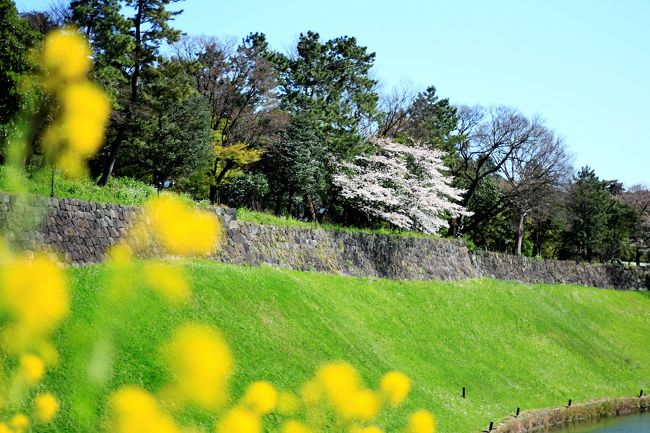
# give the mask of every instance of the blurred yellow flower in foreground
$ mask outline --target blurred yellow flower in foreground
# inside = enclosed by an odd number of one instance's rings
[[[53,394],[49,393],[37,395],[34,401],[35,411],[36,417],[40,422],[48,423],[52,421],[57,413],[59,409],[59,405],[58,401]]]
[[[48,128],[42,136],[43,149],[48,162],[55,165],[70,177],[78,177],[85,172],[85,160],[94,155],[101,146],[111,110],[111,104],[104,91],[88,80],[87,75],[91,67],[90,57],[91,53],[89,45],[75,28],[66,27],[49,33],[46,37],[42,53],[42,60],[47,76],[45,83],[46,90],[57,98],[60,108],[56,119]]]
[[[29,419],[26,415],[22,414],[16,414],[10,421],[10,425],[15,433],[20,433],[25,431],[30,425]]]
[[[340,417],[346,420],[354,419],[367,420],[372,420],[376,416],[380,405],[378,397],[370,391],[361,388],[361,380],[357,371],[350,364],[340,362],[327,364],[320,368],[316,373],[316,380],[323,392],[329,403]]]
[[[302,422],[295,420],[287,420],[283,425],[281,429],[281,433],[313,433],[309,426]]]
[[[63,271],[59,264],[49,256],[41,253],[31,258],[27,256],[19,256],[6,261],[0,269],[0,310],[5,310],[12,320],[11,327],[5,329],[4,342],[13,350],[21,350],[27,345],[36,345],[52,331],[56,328],[69,311],[69,296]]]
[[[410,415],[408,424],[407,429],[407,433],[435,433],[436,429],[435,420],[433,416],[429,411],[420,409],[416,411]]]
[[[24,354],[20,356],[19,367],[19,372],[20,376],[27,384],[32,385],[38,383],[45,373],[45,363],[38,356],[31,354]]]
[[[374,392],[367,390],[360,390],[352,396],[351,412],[350,416],[357,419],[365,421],[372,421],[377,415],[380,408],[380,399]]]
[[[380,384],[381,392],[391,406],[396,407],[402,403],[407,397],[410,389],[411,383],[410,379],[402,373],[395,371],[387,373],[382,377]]]
[[[12,431],[7,424],[0,422],[0,433],[13,433]]]
[[[84,81],[65,86],[61,92],[60,98],[61,108],[61,117],[47,131],[43,141],[44,149],[50,160],[55,160],[58,167],[71,177],[78,177],[85,172],[85,160],[94,155],[102,145],[104,138],[104,132],[108,122],[111,108],[109,99],[101,89],[89,81]],[[67,143],[66,148],[61,147],[63,142]]]
[[[63,124],[65,128],[65,133],[70,150],[84,157],[90,157],[98,151],[103,141],[104,134],[111,108],[109,99],[101,89],[92,83],[87,81],[66,86],[62,95],[62,104],[64,109],[63,118]]]
[[[55,85],[63,81],[80,79],[85,77],[88,73],[91,67],[91,60],[90,62],[91,50],[87,42],[75,28],[65,27],[51,32],[45,37],[42,55],[42,63],[51,78],[52,84]]]
[[[230,351],[220,334],[215,330],[207,326],[196,324],[188,324],[176,330],[170,341],[163,347],[162,354],[169,372],[172,377],[171,385],[165,394],[175,402],[181,404],[190,404],[210,411],[221,406],[227,401],[229,380],[233,371],[233,363]]]
[[[148,285],[152,286],[156,290],[157,290],[164,299],[171,303],[180,303],[189,299],[191,294],[191,289],[186,275],[182,267],[157,261],[153,261],[144,263],[144,277]]]
[[[265,381],[258,381],[249,385],[242,402],[245,406],[249,408],[254,412],[260,415],[264,415],[269,413],[275,409],[279,395],[273,385]]]
[[[162,196],[149,201],[145,207],[145,216],[149,219],[156,238],[168,253],[181,256],[206,255],[214,252],[221,236],[221,226],[216,216],[207,211],[192,208],[175,196]]]
[[[109,400],[109,407],[110,413],[108,421],[109,428],[106,430],[114,433],[180,433],[180,430],[175,423],[171,416],[164,412],[154,397],[146,391],[135,386],[126,386],[112,394]]]
[[[261,433],[262,429],[262,425],[261,420],[257,414],[245,408],[236,407],[225,414],[219,421],[216,426],[216,433]]]

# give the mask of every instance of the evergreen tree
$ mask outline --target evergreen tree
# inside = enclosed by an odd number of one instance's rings
[[[13,0],[0,0],[0,126],[0,144],[5,142],[12,127],[12,121],[25,105],[25,95],[21,92],[20,84],[22,76],[31,70],[33,66],[29,57],[29,52],[36,37],[36,33],[26,21],[19,16]]]
[[[142,98],[138,112],[132,116],[132,127],[135,132],[126,143],[118,158],[118,168],[115,173],[149,181],[159,186],[166,180],[177,181],[180,177],[188,176],[203,166],[205,160],[214,157],[210,124],[210,111],[206,100],[196,91],[192,77],[185,70],[185,66],[179,61],[164,61],[155,69],[148,70],[142,91]]]
[[[568,206],[569,212],[569,231],[567,235],[567,245],[576,259],[584,259],[590,262],[604,251],[608,228],[608,213],[611,197],[606,187],[606,183],[600,180],[592,169],[583,166],[575,178],[569,194]]]
[[[71,20],[89,40],[93,49],[94,69],[93,73],[95,78],[102,83],[105,89],[112,94],[113,98],[117,103],[119,86],[123,86],[127,82],[126,69],[131,67],[133,63],[132,54],[134,43],[129,33],[130,27],[130,21],[121,14],[121,2],[117,0],[72,0],[70,4],[71,14]]]
[[[313,222],[317,219],[316,199],[321,189],[319,182],[323,177],[325,170],[321,142],[315,122],[307,116],[296,116],[292,121],[292,125],[278,142],[270,146],[262,162],[262,168],[269,181],[270,203],[276,214],[288,213],[303,216],[307,213]]]
[[[179,40],[181,32],[171,27],[169,22],[182,11],[169,11],[168,6],[181,0],[125,0],[125,6],[134,13],[130,19],[131,27],[128,33],[131,39],[132,49],[129,53],[128,67],[122,67],[124,78],[128,83],[127,97],[124,106],[124,122],[117,126],[115,135],[110,145],[110,150],[105,162],[102,174],[98,184],[105,185],[112,173],[123,142],[128,138],[130,133],[129,129],[138,105],[141,101],[141,80],[156,63],[160,58],[159,52],[162,43],[172,43]]]
[[[282,99],[281,107],[292,114],[307,114],[318,121],[328,152],[333,155],[348,159],[357,154],[363,141],[359,134],[359,129],[367,122],[375,119],[378,96],[375,91],[376,81],[371,78],[369,74],[376,55],[368,52],[366,47],[358,45],[356,38],[345,36],[322,42],[318,33],[310,32],[301,34],[296,49],[297,55],[292,58],[277,53],[273,58],[280,73],[280,88]]]

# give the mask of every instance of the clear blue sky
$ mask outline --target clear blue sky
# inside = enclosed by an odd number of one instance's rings
[[[650,0],[462,0],[458,1],[406,0],[399,1],[371,0],[274,0],[186,0],[180,3],[185,12],[177,18],[176,25],[188,34],[206,34],[240,38],[253,31],[265,32],[273,48],[285,50],[293,44],[300,32],[315,30],[325,38],[351,34],[377,54],[375,75],[388,89],[405,81],[422,88],[433,83],[439,94],[457,104],[512,105],[529,115],[538,114],[546,118],[548,125],[564,137],[575,158],[575,166],[590,165],[603,178],[620,180],[629,185],[637,183],[650,184]],[[43,7],[49,0],[17,0],[19,10]]]

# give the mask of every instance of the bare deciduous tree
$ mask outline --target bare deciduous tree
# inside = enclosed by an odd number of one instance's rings
[[[218,137],[217,141],[220,146],[243,143],[254,149],[262,149],[279,139],[280,133],[288,127],[288,117],[277,108],[277,75],[273,65],[265,56],[267,48],[265,37],[259,34],[252,34],[236,47],[231,41],[222,42],[214,38],[201,38],[186,39],[176,48],[176,54],[183,59],[196,61],[198,66],[195,73],[195,77],[198,91],[208,99],[211,108],[212,126]],[[211,172],[213,183],[210,188],[210,198],[214,203],[217,199],[219,186],[228,172],[235,167],[231,159],[223,161],[218,158],[214,162]]]
[[[516,254],[521,256],[526,218],[533,212],[543,212],[552,205],[557,196],[557,192],[560,186],[569,180],[572,172],[570,161],[570,156],[562,139],[558,137],[550,130],[540,125],[538,132],[531,134],[528,140],[513,151],[501,166],[500,173],[507,180],[508,184],[506,195],[516,214]]]
[[[378,105],[379,111],[383,114],[376,134],[381,137],[392,137],[400,135],[403,130],[408,119],[409,108],[411,107],[417,96],[417,92],[410,86],[405,85],[400,88],[393,89],[391,93],[387,94],[381,96]]]

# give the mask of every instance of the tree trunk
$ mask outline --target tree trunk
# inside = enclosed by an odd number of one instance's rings
[[[304,199],[307,204],[307,209],[310,216],[311,221],[313,222],[317,222],[317,216],[314,204],[311,198],[312,197],[305,196]]]
[[[134,20],[135,38],[134,59],[133,72],[130,79],[131,94],[130,97],[130,106],[127,107],[127,111],[125,125],[121,128],[111,146],[108,160],[106,162],[102,175],[97,184],[102,187],[107,183],[112,174],[115,165],[116,159],[126,134],[126,128],[128,128],[132,119],[132,111],[138,96],[137,88],[139,77],[141,70],[141,61],[142,39],[141,31],[143,10],[143,6],[142,1],[138,1],[136,16]]]
[[[275,212],[274,210],[275,215],[279,216],[281,212],[283,199],[284,194],[282,194],[278,193],[277,195],[276,193],[275,206]]]
[[[215,185],[210,185],[209,190],[209,200],[212,205],[216,204],[217,196],[217,186]]]
[[[516,233],[517,240],[516,247],[516,255],[520,256],[522,252],[522,247],[524,232],[524,222],[526,213],[525,212],[521,212],[519,216],[519,220]]]
[[[235,165],[232,161],[228,160],[224,165],[221,171],[217,175],[218,164],[218,160],[215,159],[214,170],[213,174],[215,175],[215,183],[210,186],[210,200],[211,204],[221,204],[220,192],[223,179],[229,170],[235,167]]]

